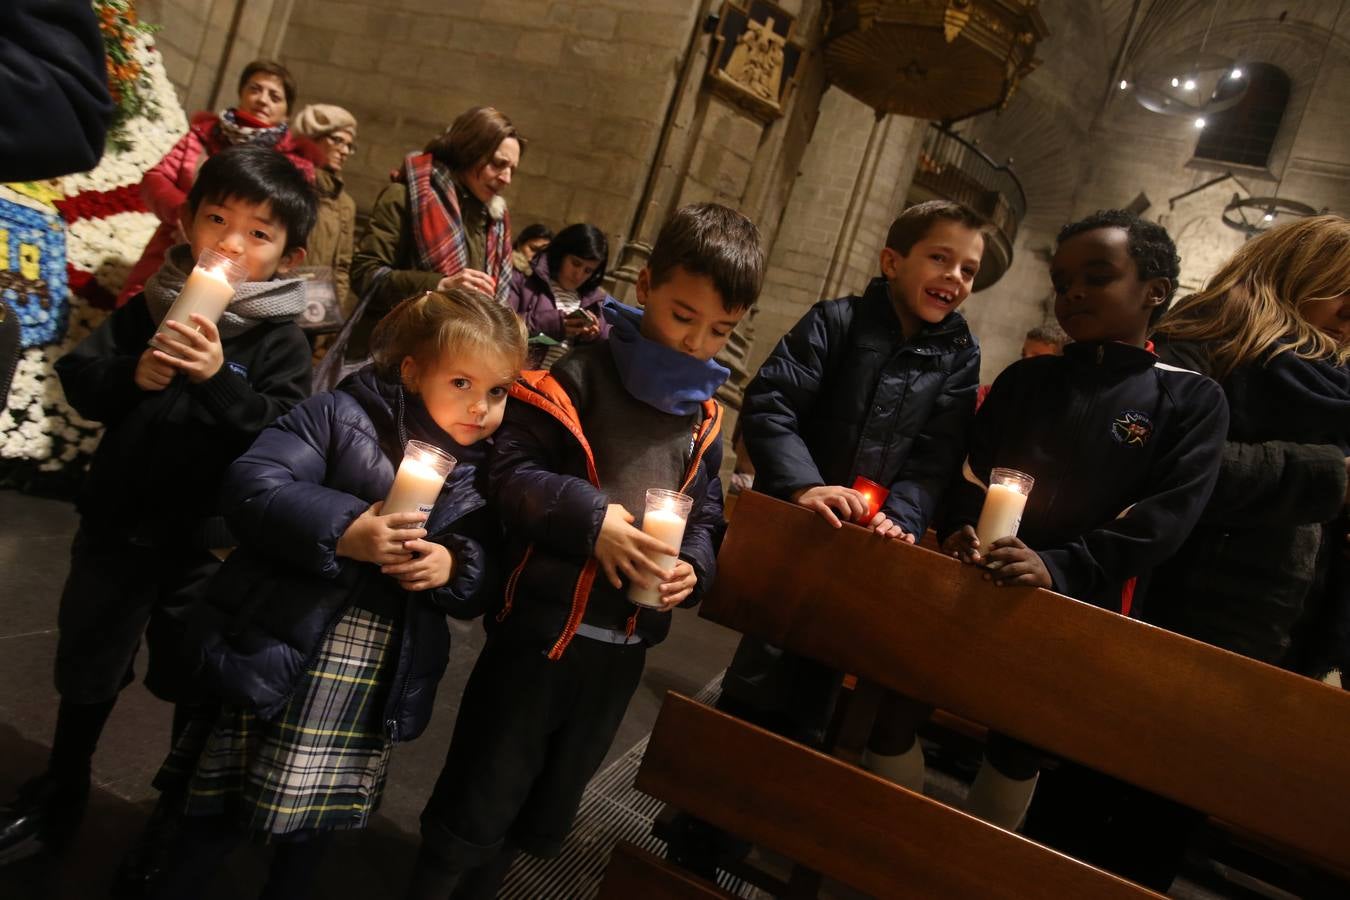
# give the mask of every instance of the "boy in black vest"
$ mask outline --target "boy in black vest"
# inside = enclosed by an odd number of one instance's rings
[[[609,337],[574,349],[547,373],[532,372],[516,385],[496,442],[492,484],[512,545],[507,555],[512,569],[501,608],[485,619],[489,637],[465,690],[446,764],[422,818],[423,843],[409,898],[493,898],[517,850],[544,857],[557,855],[575,817],[585,786],[603,760],[641,677],[647,648],[665,639],[673,607],[693,605],[712,582],[722,527],[720,407],[712,397],[730,373],[714,359],[759,293],[764,264],[757,228],[741,214],[713,203],[682,207],[663,227],[636,285],[642,311],[608,302]],[[671,546],[633,526],[651,488],[679,491],[694,499],[680,547]],[[641,607],[628,599],[634,585],[656,590],[653,603]],[[659,556],[678,559],[669,570],[652,560]]]
[[[61,598],[55,676],[61,699],[47,773],[24,784],[17,798],[0,809],[0,863],[66,844],[82,819],[88,795],[91,757],[118,694],[133,678],[132,664],[144,631],[150,650],[146,684],[159,697],[173,701],[182,674],[172,666],[177,612],[193,602],[220,563],[212,552],[235,544],[219,512],[218,494],[225,469],[270,422],[306,397],[310,387],[309,348],[293,318],[304,309],[303,282],[278,277],[303,261],[305,243],[316,216],[317,200],[305,177],[283,155],[267,148],[239,147],[220,152],[203,164],[188,199],[185,229],[190,243],[175,247],[145,287],[55,365],[68,401],[82,416],[106,425],[78,503],[82,521],[73,542],[70,572]],[[218,325],[198,315],[185,323],[164,319],[203,249],[220,252],[246,268],[248,275]],[[162,323],[169,331],[155,340],[170,352],[147,346]]]

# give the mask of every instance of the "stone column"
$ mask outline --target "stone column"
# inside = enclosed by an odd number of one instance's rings
[[[892,115],[879,119],[870,107],[831,87],[820,102],[820,118],[783,211],[772,254],[757,323],[759,336],[750,352],[749,369],[757,369],[777,341],[818,299],[861,291],[871,277],[879,273],[878,256],[891,221],[901,209],[914,172],[925,121]]]

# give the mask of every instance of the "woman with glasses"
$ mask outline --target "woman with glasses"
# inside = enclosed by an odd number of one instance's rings
[[[302,109],[293,119],[294,130],[314,141],[322,151],[323,162],[315,171],[315,186],[320,201],[318,218],[308,240],[306,265],[331,267],[335,294],[344,318],[351,314],[355,301],[349,289],[349,272],[354,250],[356,204],[350,193],[345,190],[341,175],[344,164],[355,151],[357,123],[351,112],[335,105],[313,104]]]

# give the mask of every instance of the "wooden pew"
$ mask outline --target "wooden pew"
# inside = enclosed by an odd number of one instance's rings
[[[891,543],[852,526],[836,531],[809,511],[753,493],[745,493],[721,551],[717,583],[703,605],[703,616],[857,675],[861,681],[897,691],[1173,799],[1290,849],[1343,876],[1350,872],[1350,694],[1043,590],[994,587],[978,570],[924,549]]]
[[[731,900],[732,895],[670,863],[625,841],[620,841],[614,847],[598,896],[599,900],[633,900],[636,896],[646,900]]]
[[[896,786],[854,766],[809,749],[676,694],[666,696],[635,784],[639,789],[826,874],[856,890],[877,898],[999,898],[1049,897],[1141,900],[1159,895],[982,822],[956,810]],[[653,892],[668,876],[646,873]]]

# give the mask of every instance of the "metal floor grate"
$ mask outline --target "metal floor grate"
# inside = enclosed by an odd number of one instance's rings
[[[576,823],[559,857],[545,860],[522,856],[512,868],[498,896],[507,900],[587,900],[596,896],[613,847],[618,840],[626,840],[659,856],[664,854],[665,843],[651,835],[652,823],[663,807],[661,802],[634,789],[633,783],[649,740],[644,738],[593,778],[584,794]],[[721,887],[745,898],[765,896],[722,872]],[[720,675],[701,690],[694,699],[703,703],[712,703],[720,691]]]

